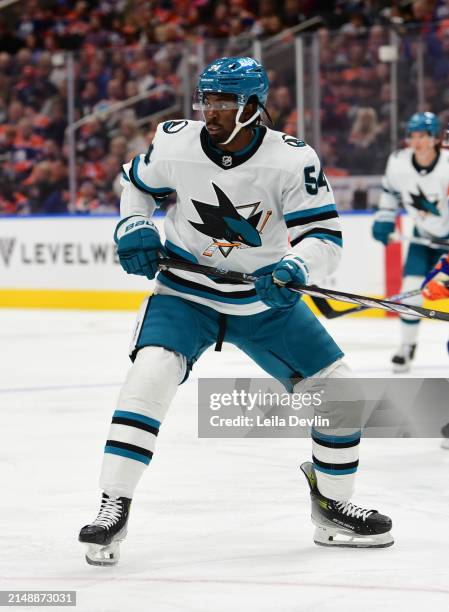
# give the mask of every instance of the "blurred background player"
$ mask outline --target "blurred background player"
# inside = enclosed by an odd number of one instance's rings
[[[186,379],[192,366],[207,348],[216,343],[216,351],[224,340],[239,347],[269,374],[282,382],[290,392],[306,377],[347,378],[350,374],[341,350],[299,296],[285,287],[290,280],[305,284],[333,272],[340,258],[342,239],[333,195],[315,151],[303,142],[259,124],[268,94],[268,78],[263,65],[248,56],[217,59],[202,72],[193,108],[202,112],[204,121],[168,121],[160,125],[146,155],[139,155],[124,166],[120,221],[115,233],[120,263],[127,273],[155,278],[160,252],[187,261],[249,272],[260,276],[254,286],[225,282],[203,275],[177,270],[158,272],[155,293],[142,307],[132,352],[133,363],[119,397],[105,449],[100,485],[104,492],[97,520],[81,529],[79,540],[88,545],[87,562],[106,566],[118,562],[118,542],[125,538],[131,497],[153,454],[156,437],[179,384]],[[360,508],[350,502],[357,468],[360,436],[360,402],[331,402],[327,416],[340,427],[312,430],[313,462],[301,465],[310,487],[316,543],[330,546],[381,547],[392,545],[391,520],[374,510]],[[164,247],[150,218],[161,199],[174,191],[178,200],[165,217],[166,241]]]
[[[387,246],[395,230],[396,217],[402,205],[414,221],[413,235],[417,237],[434,238],[445,238],[449,236],[449,213],[448,200],[449,176],[449,152],[440,148],[440,123],[436,115],[430,112],[415,113],[408,121],[406,130],[407,148],[393,152],[389,157],[383,181],[383,191],[372,229],[373,237]],[[403,271],[402,292],[418,288],[426,275],[436,263],[444,251],[426,246],[410,243]],[[401,315],[400,325],[401,335],[400,344],[392,359],[393,371],[397,373],[408,371],[416,349],[420,319]],[[420,305],[423,298],[419,295],[404,301],[411,304]]]

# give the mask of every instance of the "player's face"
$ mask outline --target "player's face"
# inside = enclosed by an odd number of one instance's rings
[[[408,145],[413,149],[415,153],[424,153],[428,152],[433,151],[438,139],[436,139],[425,132],[418,132],[411,132],[408,137]]]
[[[232,94],[209,93],[204,96],[204,106],[203,111],[206,124],[206,128],[213,143],[220,143],[226,141],[231,134],[235,127],[235,119],[237,112],[237,103],[236,96]]]

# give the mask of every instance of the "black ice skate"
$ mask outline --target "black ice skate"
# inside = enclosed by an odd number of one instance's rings
[[[409,371],[411,366],[411,362],[414,358],[416,348],[416,344],[402,344],[399,348],[396,353],[392,358],[393,370],[394,373],[404,373]]]
[[[390,532],[393,523],[390,518],[380,514],[375,510],[369,510],[358,507],[349,502],[339,502],[325,497],[318,491],[316,475],[312,463],[306,462],[301,465],[301,469],[305,475],[309,484],[312,506],[312,521],[316,528],[314,536],[314,541],[317,545],[362,548],[381,548],[391,546],[394,542]]]
[[[87,564],[104,566],[117,564],[119,557],[119,543],[126,537],[127,531],[127,525],[131,500],[124,497],[111,497],[103,492],[100,510],[97,517],[94,522],[83,527],[81,530],[78,538],[80,542],[87,544],[88,548],[86,555]]]

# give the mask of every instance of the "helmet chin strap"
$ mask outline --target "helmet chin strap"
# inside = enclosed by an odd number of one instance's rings
[[[226,141],[218,144],[222,145],[226,145],[230,143],[236,136],[240,130],[248,125],[254,121],[260,113],[259,107],[254,114],[246,121],[242,123],[239,121],[244,109],[244,106],[239,106],[238,112],[237,112],[235,120],[235,127],[231,134]]]

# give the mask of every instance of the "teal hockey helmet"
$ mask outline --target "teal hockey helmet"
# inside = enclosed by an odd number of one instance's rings
[[[427,132],[431,136],[437,138],[440,133],[440,122],[437,116],[431,112],[414,113],[407,123],[406,131],[407,135],[413,132]]]
[[[244,106],[251,96],[256,96],[260,105],[263,107],[266,103],[268,93],[269,85],[267,73],[261,63],[250,57],[223,57],[213,62],[206,67],[200,75],[198,85],[198,91],[201,93],[211,92],[216,93],[228,93],[237,95],[238,104]]]
[[[235,129],[224,144],[228,143],[235,137],[239,130],[254,121],[264,108],[267,99],[269,86],[267,73],[261,63],[250,57],[224,57],[214,61],[206,67],[200,75],[195,99],[193,105],[193,109],[203,111],[210,107],[207,102],[206,93],[219,93],[232,94],[236,95],[235,106],[231,103],[227,105],[227,109],[233,108],[237,109]],[[241,123],[240,118],[244,108],[249,99],[255,95],[257,101],[257,110],[247,121]]]

